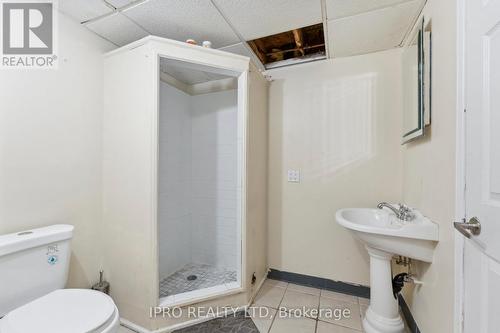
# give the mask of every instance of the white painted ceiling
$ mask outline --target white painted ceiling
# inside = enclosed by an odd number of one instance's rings
[[[105,0],[64,0],[59,2],[60,10],[79,21],[92,31],[120,47],[148,35],[155,35],[182,41],[192,38],[200,42],[210,40],[215,48],[256,58],[242,42],[249,40],[322,22],[327,26],[326,42],[330,57],[342,57],[384,50],[400,46],[408,31],[423,7],[425,0]]]

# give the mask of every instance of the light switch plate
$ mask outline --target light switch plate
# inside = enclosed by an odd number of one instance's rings
[[[287,178],[288,182],[300,183],[300,171],[298,170],[288,170],[287,174]]]

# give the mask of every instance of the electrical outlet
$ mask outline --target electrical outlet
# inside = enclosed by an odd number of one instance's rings
[[[287,178],[288,182],[299,183],[300,181],[300,171],[298,170],[288,170],[287,174]]]

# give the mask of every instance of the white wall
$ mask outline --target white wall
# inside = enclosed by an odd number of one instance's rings
[[[165,83],[160,82],[159,140],[158,198],[159,202],[158,209],[158,218],[159,224],[158,229],[160,261],[160,277],[164,278],[191,262],[192,255],[191,234],[191,145],[191,96]]]
[[[428,0],[423,12],[426,22],[432,22],[432,123],[424,139],[403,146],[403,201],[421,210],[421,212],[439,225],[439,242],[435,250],[433,264],[418,263],[416,267],[418,278],[424,282],[424,286],[415,289],[405,288],[405,298],[410,307],[417,323],[422,332],[453,332],[454,282],[454,233],[452,223],[455,216],[455,170],[456,80],[456,0]]]
[[[210,264],[236,270],[237,258],[237,132],[237,89],[219,92],[193,96],[191,113],[192,117],[192,229],[193,261]]]
[[[64,15],[59,14],[59,68],[55,70],[1,70],[0,78],[0,234],[58,223],[67,223],[75,226],[69,284],[73,287],[88,287],[97,280],[101,259],[98,239],[101,220],[101,154],[103,95],[103,69],[102,54],[113,48],[111,44],[98,37]]]
[[[374,207],[381,201],[397,202],[401,196],[401,150],[400,146],[401,120],[400,114],[401,92],[400,50],[392,50],[372,54],[324,61],[270,71],[273,81],[270,86],[269,161],[269,264],[271,268],[365,285],[369,284],[368,256],[363,246],[335,221],[334,215],[338,209],[346,207]],[[301,183],[288,183],[286,177],[288,168],[301,170]]]
[[[160,275],[163,279],[188,263],[201,263],[236,270],[237,260],[237,218],[236,214],[237,194],[237,90],[232,90],[191,96],[161,81],[160,110],[159,223]]]

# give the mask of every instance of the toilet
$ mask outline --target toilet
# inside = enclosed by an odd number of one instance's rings
[[[73,233],[73,225],[53,225],[52,226],[0,236],[0,333],[117,333],[119,325],[119,312],[113,300],[107,295],[97,291],[85,289],[63,289],[67,281],[70,258],[70,243]]]

